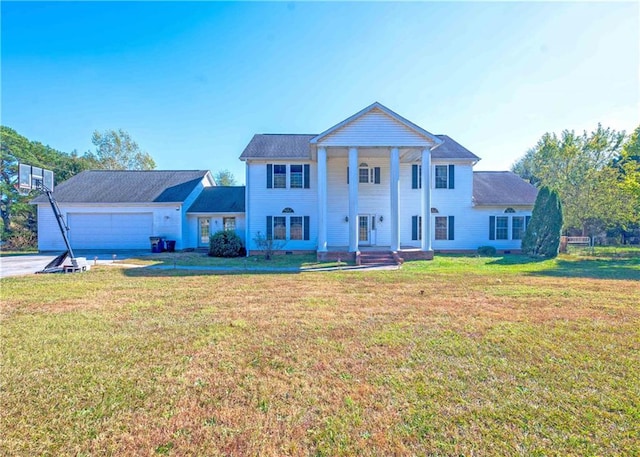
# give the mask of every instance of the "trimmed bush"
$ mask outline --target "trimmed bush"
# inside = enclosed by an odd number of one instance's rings
[[[496,251],[495,247],[491,246],[481,246],[477,248],[477,253],[479,256],[490,257],[495,256],[497,251]]]
[[[235,232],[222,230],[210,236],[210,243],[208,255],[214,257],[237,257],[241,255],[244,250],[241,239]]]

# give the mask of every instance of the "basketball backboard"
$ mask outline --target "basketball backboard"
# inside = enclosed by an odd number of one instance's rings
[[[26,164],[18,164],[18,181],[17,186],[18,190],[27,193],[33,190],[47,190],[53,192],[54,188],[54,175],[52,171],[38,167],[36,167]]]

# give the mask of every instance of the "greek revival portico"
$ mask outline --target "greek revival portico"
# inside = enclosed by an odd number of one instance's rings
[[[321,257],[330,250],[328,207],[328,176],[337,171],[330,169],[330,163],[336,163],[338,158],[346,159],[348,178],[348,213],[345,219],[348,225],[348,252],[355,253],[359,252],[360,179],[359,172],[363,163],[372,159],[383,160],[389,165],[384,168],[388,185],[388,219],[384,219],[389,225],[389,250],[396,252],[401,251],[401,224],[406,223],[406,217],[401,218],[401,164],[419,164],[421,182],[419,215],[424,223],[420,223],[419,251],[432,253],[430,216],[431,204],[431,150],[439,146],[442,140],[403,118],[380,104],[375,103],[360,112],[312,139],[311,143],[316,149],[318,194],[318,253]]]

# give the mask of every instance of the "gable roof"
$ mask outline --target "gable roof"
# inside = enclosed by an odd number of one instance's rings
[[[479,171],[473,173],[473,200],[476,206],[494,206],[498,205],[511,206],[533,206],[538,192],[537,188],[526,181],[514,173],[507,171],[498,172],[490,171]]]
[[[451,138],[446,135],[438,134],[437,136],[442,142],[440,145],[431,150],[431,157],[434,159],[468,159],[478,161],[480,158]]]
[[[253,159],[296,159],[307,160],[311,159],[311,151],[310,140],[318,136],[314,135],[290,134],[255,134],[240,156],[240,160]],[[448,136],[446,135],[435,135],[441,143],[441,144],[432,150],[432,158],[439,159],[466,159],[478,161],[480,158]]]
[[[177,171],[154,171],[110,170],[90,170],[79,173],[55,187],[53,195],[57,202],[64,203],[176,203],[183,202],[209,172],[205,170]],[[32,200],[32,203],[43,203],[48,202],[45,196],[41,195]]]
[[[234,213],[245,212],[245,186],[217,186],[204,188],[187,212],[192,213]]]
[[[292,134],[255,134],[240,156],[240,160],[245,160],[248,158],[282,158],[311,159],[310,140],[316,135]]]
[[[428,139],[437,145],[441,143],[441,140],[436,136],[425,130],[401,116],[378,102],[374,102],[374,103],[346,119],[323,132],[310,140],[310,144],[315,144],[330,135],[361,117],[374,110],[379,110],[417,134]]]

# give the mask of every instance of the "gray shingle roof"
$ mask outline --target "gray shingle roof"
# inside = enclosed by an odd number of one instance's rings
[[[439,134],[435,136],[444,141],[441,145],[432,150],[431,157],[437,159],[463,159],[480,160],[480,158],[448,136]]]
[[[286,134],[256,134],[244,150],[240,157],[241,161],[248,158],[293,158],[310,159],[311,155],[310,142],[316,135]]]
[[[218,187],[208,187],[203,190],[188,210],[187,212],[194,213],[236,213],[245,211],[245,186],[220,186]]]
[[[315,135],[283,134],[256,134],[244,150],[240,157],[241,160],[266,158],[273,159],[303,159],[307,160],[311,158],[310,140],[317,136]],[[464,159],[479,160],[479,157],[446,135],[434,135],[444,142],[432,151],[432,157],[438,159]]]
[[[492,206],[496,205],[513,206],[521,206],[519,205],[533,206],[537,195],[538,189],[514,173],[507,171],[498,172],[488,171],[479,171],[473,173],[473,198],[476,205],[481,206]]]
[[[160,203],[183,202],[209,172],[205,170],[177,171],[146,171],[112,170],[90,170],[79,173],[57,186],[54,191],[54,198],[61,203],[146,203],[155,202]],[[34,199],[31,203],[43,203],[47,202],[46,196],[41,195]]]

